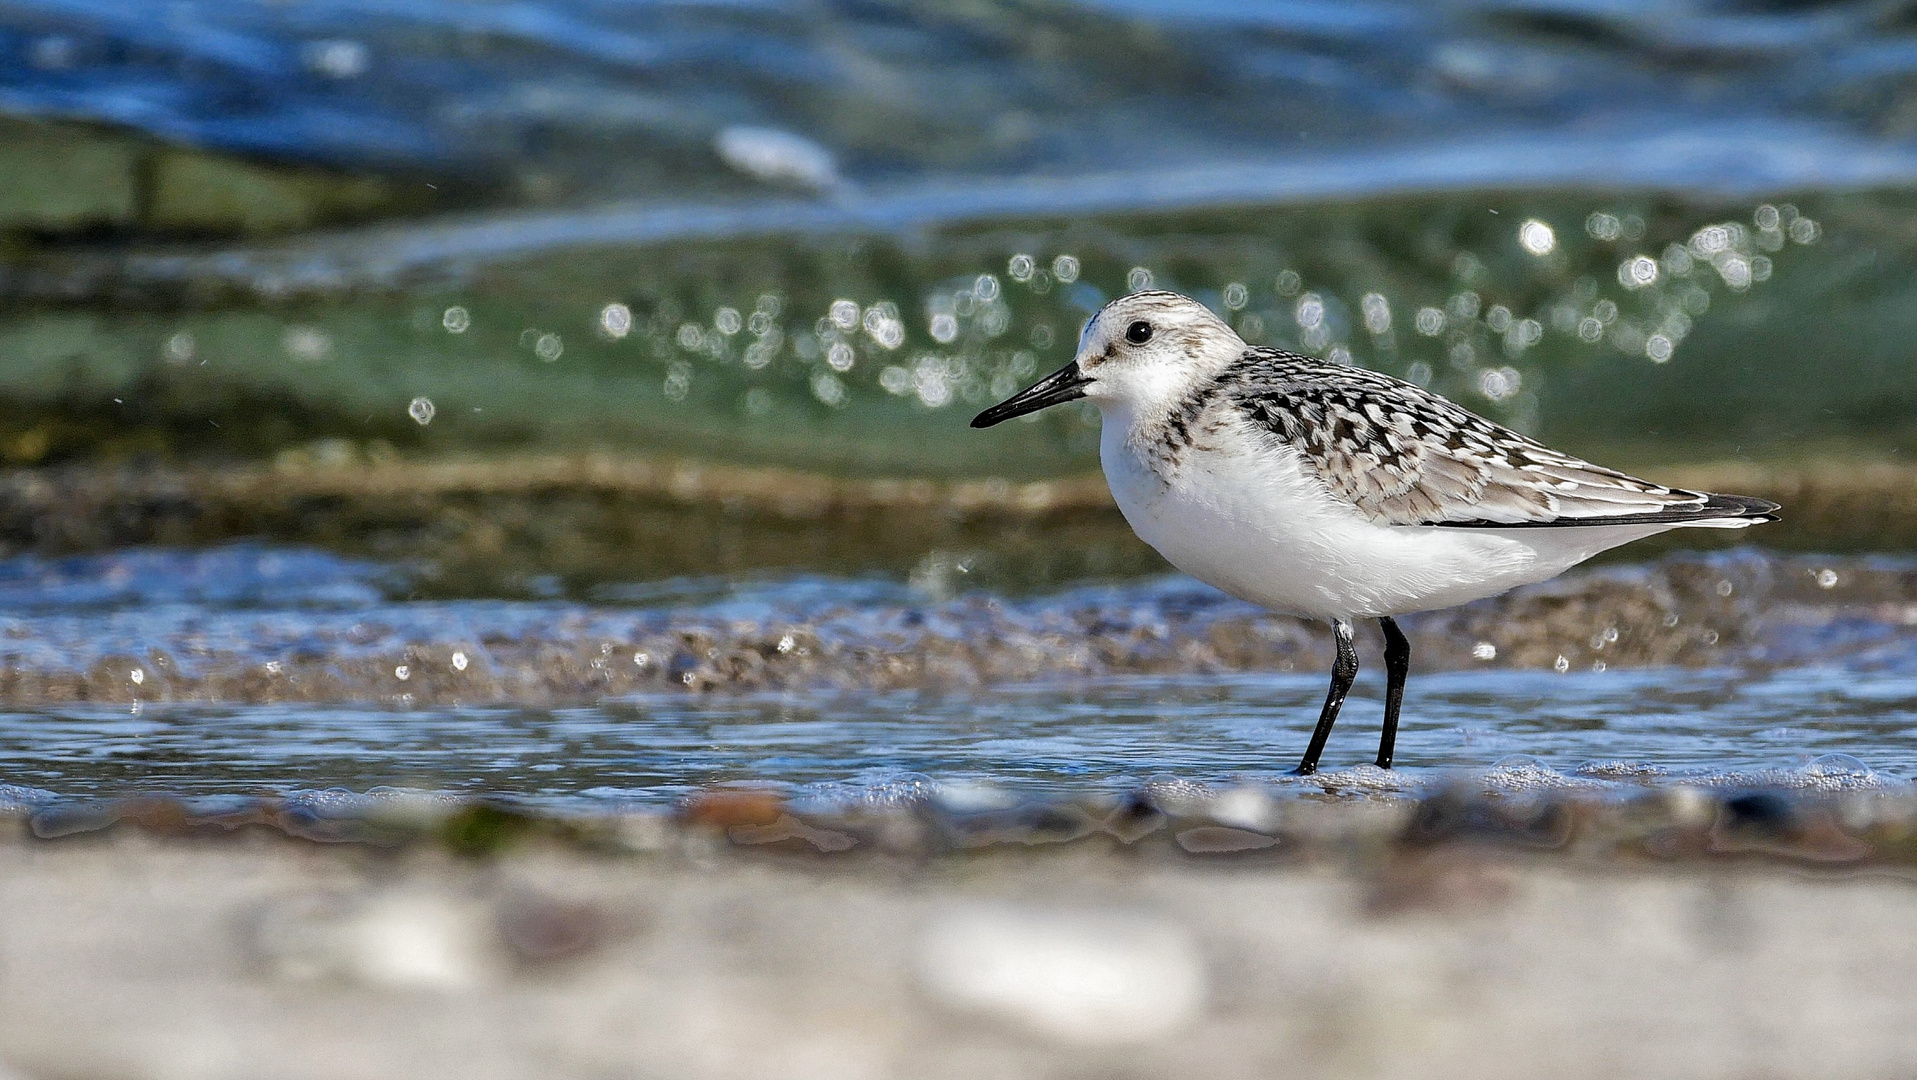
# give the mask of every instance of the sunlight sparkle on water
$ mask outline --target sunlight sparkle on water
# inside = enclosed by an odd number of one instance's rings
[[[1557,244],[1555,232],[1547,223],[1534,219],[1524,221],[1519,230],[1519,243],[1528,252],[1534,255],[1545,255],[1553,251]]]

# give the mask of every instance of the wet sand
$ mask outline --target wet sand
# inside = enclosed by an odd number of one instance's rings
[[[270,464],[216,466],[103,464],[23,468],[0,472],[0,542],[6,552],[72,553],[139,544],[206,544],[247,536],[321,545],[349,552],[432,560],[451,589],[534,573],[643,579],[797,566],[874,571],[909,569],[934,550],[985,549],[1025,581],[1146,572],[1163,564],[1130,535],[1098,475],[1032,481],[859,478],[613,453],[405,459],[386,449],[341,442],[287,453]],[[1917,547],[1917,465],[1835,459],[1787,467],[1733,462],[1648,470],[1660,482],[1767,497],[1785,505],[1784,520],[1761,530],[1764,545],[1797,550],[1903,550]],[[1692,529],[1682,537],[1692,547],[1714,540]]]
[[[1898,1075],[1917,1059],[1917,889],[1907,871],[1913,806],[1895,799],[1795,805],[1774,795],[1723,801],[1681,793],[1622,809],[1508,800],[1263,804],[1240,793],[1199,807],[1169,794],[1129,806],[1035,810],[1017,830],[990,816],[917,811],[805,820],[752,795],[713,795],[668,818],[635,818],[582,831],[471,814],[440,819],[427,840],[316,844],[257,826],[199,824],[153,803],[113,830],[43,841],[19,819],[0,843],[0,1073],[12,1077],[745,1077],[1136,1076],[1705,1077]]]
[[[27,707],[62,704],[353,702],[403,706],[565,705],[643,693],[958,689],[1113,676],[1325,671],[1331,659],[1324,626],[1259,610],[1182,578],[1163,577],[1020,598],[973,591],[940,599],[937,579],[914,585],[769,582],[758,591],[624,602],[383,600],[365,580],[323,574],[376,572],[311,556],[323,577],[304,583],[283,568],[296,557],[274,549],[241,547],[183,556],[109,555],[83,567],[31,565],[0,592],[11,609],[0,618],[0,704]],[[1905,663],[1917,639],[1917,568],[1891,560],[1740,552],[1670,556],[1649,565],[1591,568],[1467,606],[1405,618],[1419,672],[1520,668],[1581,672],[1644,667],[1737,667],[1754,672],[1792,665],[1852,664],[1873,670]],[[160,574],[216,588],[227,577],[253,582],[243,595],[117,595],[115,586]]]

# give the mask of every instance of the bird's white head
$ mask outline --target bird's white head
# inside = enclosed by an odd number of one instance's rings
[[[1131,294],[1110,302],[1085,324],[1074,361],[1002,403],[982,412],[972,422],[972,427],[985,427],[1050,406],[1083,397],[1109,413],[1115,406],[1136,415],[1151,415],[1184,398],[1201,381],[1214,377],[1242,354],[1247,345],[1221,320],[1199,302],[1175,293],[1153,291]]]

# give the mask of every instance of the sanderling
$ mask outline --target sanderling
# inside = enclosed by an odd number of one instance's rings
[[[1101,462],[1113,496],[1134,531],[1178,568],[1228,593],[1275,610],[1330,621],[1338,650],[1325,704],[1297,774],[1313,773],[1358,666],[1352,620],[1377,617],[1383,630],[1388,689],[1377,766],[1390,768],[1411,650],[1393,616],[1452,606],[1545,580],[1606,549],[1679,527],[1739,528],[1775,519],[1776,504],[1759,499],[1670,488],[1585,462],[1490,422],[1423,388],[1376,372],[1248,344],[1203,305],[1173,292],[1140,292],[1111,301],[1086,324],[1073,362],[971,421],[978,428],[1082,397],[1102,411]]]

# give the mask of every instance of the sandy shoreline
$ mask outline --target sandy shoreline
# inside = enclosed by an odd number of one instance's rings
[[[1537,804],[1299,804],[1252,830],[1247,800],[1122,813],[1075,840],[1048,844],[1042,831],[933,855],[902,841],[831,851],[830,829],[749,797],[725,796],[582,843],[532,831],[488,857],[461,843],[319,844],[253,828],[197,834],[176,815],[61,840],[34,839],[22,820],[0,844],[0,1067],[23,1077],[739,1077],[1140,1076],[1703,1077],[1896,1075],[1917,1059],[1917,888],[1900,853],[1913,808],[1889,797],[1768,812],[1730,801],[1671,798],[1627,811],[1568,807],[1570,827]]]

